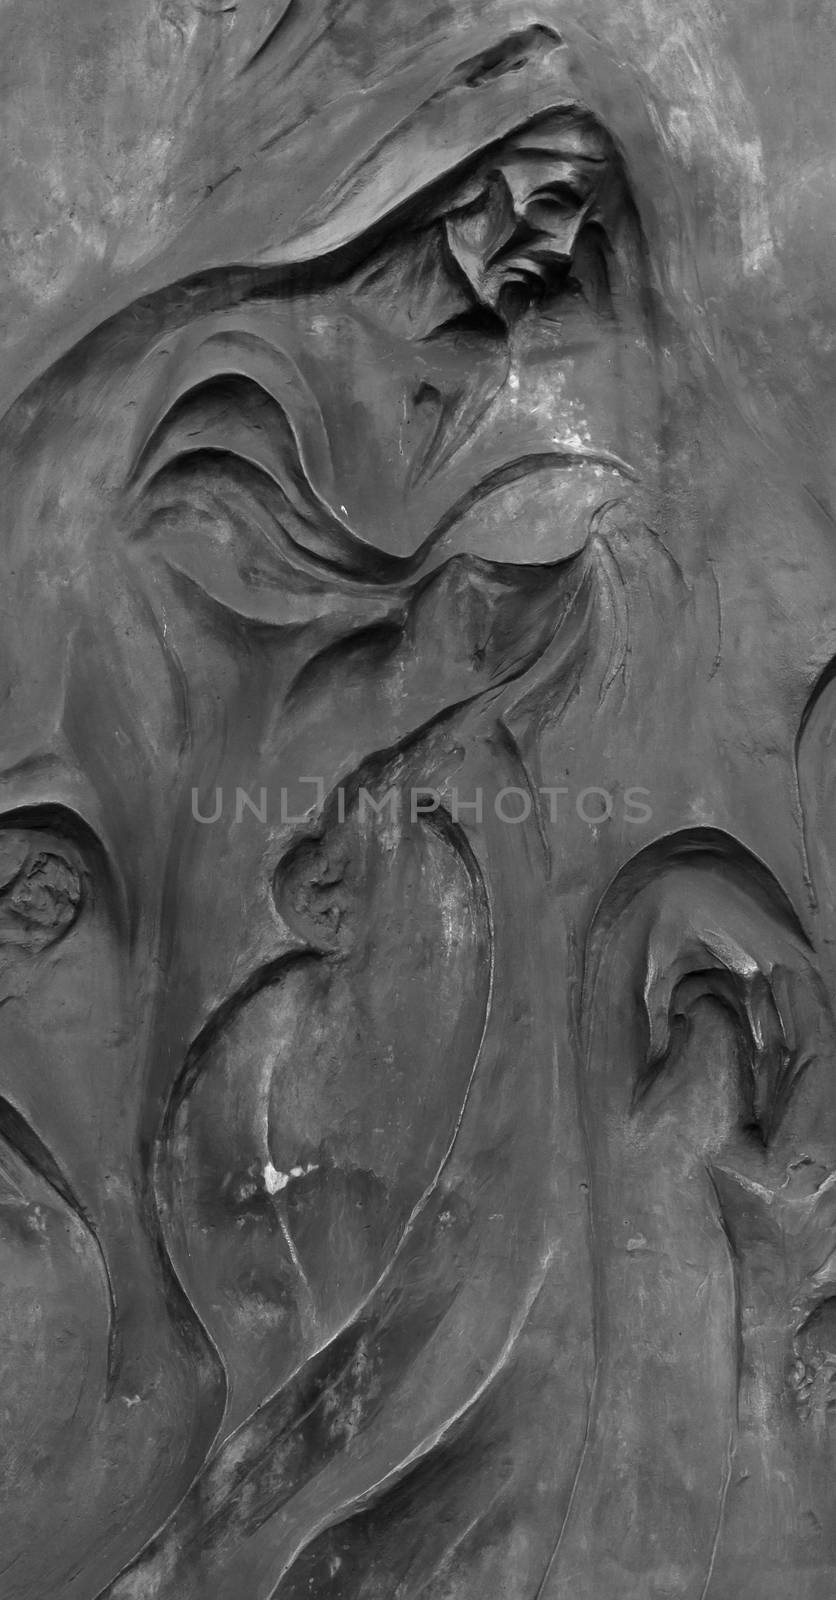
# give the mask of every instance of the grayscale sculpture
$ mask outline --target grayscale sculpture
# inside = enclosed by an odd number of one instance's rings
[[[655,100],[646,38],[667,38],[668,14],[646,5],[631,57],[627,13],[580,19],[568,6],[291,1],[282,8],[156,7],[154,28],[193,85],[149,203],[150,244],[106,252],[98,280],[58,303],[7,375],[1,433],[3,522],[0,1234],[4,1278],[2,1592],[9,1600],[418,1600],[826,1600],[836,1585],[833,1436],[836,1368],[836,1157],[833,774],[836,545],[828,515],[731,370],[697,266],[708,203],[677,169]],[[718,169],[733,171],[719,129],[743,115],[721,72],[711,93]],[[765,244],[749,206],[730,253],[759,272]]]

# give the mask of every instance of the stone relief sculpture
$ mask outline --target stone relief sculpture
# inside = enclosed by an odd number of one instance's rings
[[[836,1580],[832,1434],[836,1353],[832,751],[836,560],[832,523],[714,349],[693,237],[696,200],[673,167],[648,84],[626,70],[623,20],[598,34],[560,6],[311,5],[289,3],[226,31],[229,7],[167,8],[157,24],[206,86],[167,152],[155,245],[106,260],[94,292],[63,298],[11,369],[1,430],[4,542],[0,1243],[4,1268],[2,1594],[11,1597],[409,1600],[826,1600]]]

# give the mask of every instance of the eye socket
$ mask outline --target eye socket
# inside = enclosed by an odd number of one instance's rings
[[[526,222],[533,228],[547,232],[566,220],[576,217],[585,204],[584,197],[568,183],[556,183],[534,192],[526,204],[524,213]]]

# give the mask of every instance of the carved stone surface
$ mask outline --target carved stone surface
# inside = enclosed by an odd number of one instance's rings
[[[13,1600],[826,1600],[836,1594],[836,676],[832,288],[825,205],[835,139],[827,123],[834,52],[823,7],[740,8],[723,21],[708,4],[523,5],[514,0],[136,0],[66,7],[12,2],[3,9],[6,226],[0,488],[3,515],[0,731],[0,1370],[2,1374],[0,1596]]]

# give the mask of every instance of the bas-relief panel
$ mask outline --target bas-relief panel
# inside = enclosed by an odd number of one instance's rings
[[[16,161],[10,162],[8,361],[0,442],[5,537],[0,868],[0,1247],[3,1263],[3,1595],[74,1600],[205,1597],[482,1600],[826,1600],[836,1577],[832,1426],[836,1361],[833,756],[836,548],[816,456],[814,413],[830,392],[813,360],[799,380],[811,306],[778,275],[759,103],[734,52],[698,11],[584,19],[561,7],[293,5],[166,7],[116,30],[87,8],[61,56],[45,10],[25,24],[57,86],[39,229],[27,232]],[[20,20],[10,20],[19,76],[6,109],[14,133],[40,103]],[[49,264],[52,203],[78,221],[63,280]],[[759,338],[782,360],[744,371]]]

